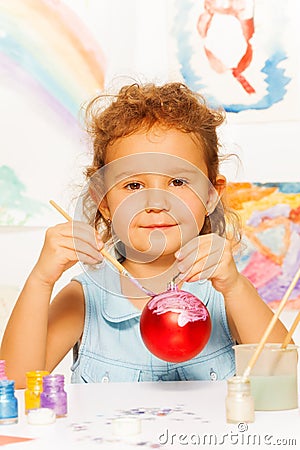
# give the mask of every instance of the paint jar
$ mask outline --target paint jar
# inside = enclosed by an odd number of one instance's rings
[[[6,372],[6,361],[4,360],[0,360],[0,380],[5,380],[7,379]]]
[[[15,391],[14,387],[15,383],[13,380],[0,380],[0,424],[6,425],[7,424],[13,424],[18,422],[18,401],[15,395]]]
[[[67,415],[67,394],[64,389],[64,375],[58,374],[53,374],[43,377],[43,391],[41,394],[41,408],[49,408],[55,411],[57,417],[63,417]]]
[[[239,423],[243,422],[247,423],[254,422],[255,415],[254,408],[254,400],[251,394],[251,388],[249,379],[245,379],[240,376],[236,376],[227,380],[227,394],[225,402],[226,408],[226,419],[228,423]]]
[[[40,395],[42,391],[43,387],[42,383],[43,377],[50,373],[47,371],[38,370],[34,371],[30,371],[26,373],[26,387],[24,395],[25,395],[25,413],[27,414],[29,410],[33,409],[40,408]]]
[[[264,347],[252,369],[249,377],[251,386],[251,391],[254,398],[255,410],[263,410],[267,411],[286,410],[293,409],[298,407],[298,388],[297,375],[298,353],[298,346],[291,344],[284,349],[281,348],[281,344],[271,343],[267,343]],[[233,347],[235,352],[236,372],[237,375],[242,375],[248,364],[258,344],[241,344]]]

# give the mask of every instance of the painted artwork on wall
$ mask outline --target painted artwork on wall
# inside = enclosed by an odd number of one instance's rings
[[[183,81],[193,89],[204,94],[211,104],[222,105],[227,112],[237,116],[232,120],[241,121],[258,121],[292,119],[299,118],[299,105],[294,100],[295,94],[299,94],[299,87],[295,78],[298,71],[299,60],[298,56],[299,50],[291,36],[296,36],[296,28],[299,21],[299,6],[296,0],[280,0],[275,2],[268,0],[173,0],[170,12],[170,46],[174,54],[172,70],[172,76],[180,75]],[[258,115],[257,111],[264,112]]]
[[[0,0],[0,115],[1,125],[0,148],[0,225],[31,225],[36,226],[49,224],[51,211],[48,205],[48,199],[53,197],[59,199],[62,191],[68,189],[69,177],[75,155],[79,155],[83,150],[83,134],[79,124],[80,107],[103,87],[105,72],[105,60],[101,45],[91,32],[86,24],[71,8],[61,1],[33,0],[28,1],[10,0]]]
[[[233,183],[228,185],[228,198],[230,206],[236,210],[242,218],[243,226],[243,240],[240,253],[236,256],[239,269],[254,285],[261,296],[274,310],[285,293],[300,265],[300,183],[290,183]],[[300,280],[291,295],[287,305],[291,309],[300,309]]]

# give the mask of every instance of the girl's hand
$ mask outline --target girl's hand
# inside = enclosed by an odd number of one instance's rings
[[[174,254],[178,261],[178,269],[182,274],[178,276],[182,280],[189,282],[205,279],[211,280],[213,287],[224,294],[230,291],[238,279],[240,275],[238,271],[232,255],[232,250],[230,242],[216,234],[209,234],[207,235],[202,235],[191,240],[178,251]]]
[[[94,264],[101,262],[103,257],[100,251],[103,247],[103,243],[98,232],[88,224],[77,221],[55,225],[47,230],[43,247],[38,260],[31,274],[36,276],[43,282],[50,285],[54,284],[60,277],[64,271],[76,264],[79,260],[83,263]]]

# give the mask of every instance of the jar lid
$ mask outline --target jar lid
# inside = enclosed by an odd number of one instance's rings
[[[37,409],[32,409],[28,411],[27,417],[27,421],[29,424],[38,425],[45,425],[54,423],[56,419],[56,416],[55,411],[49,408],[35,408]]]
[[[112,426],[113,430],[113,434],[120,436],[126,436],[133,435],[137,434],[141,432],[141,422],[140,418],[136,417],[122,416],[114,419],[113,418]]]
[[[228,389],[234,390],[237,391],[245,391],[250,389],[250,379],[242,376],[235,376],[228,379],[227,378],[227,383]]]

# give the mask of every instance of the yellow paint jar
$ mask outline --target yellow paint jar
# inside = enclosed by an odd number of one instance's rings
[[[25,397],[25,413],[27,414],[29,410],[33,409],[40,408],[40,395],[42,391],[43,387],[42,382],[44,376],[50,373],[47,371],[38,370],[26,372],[26,388],[24,393]]]

